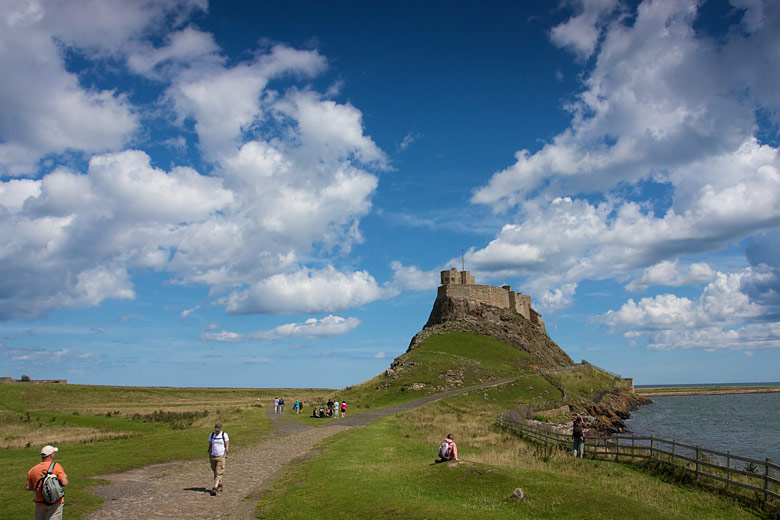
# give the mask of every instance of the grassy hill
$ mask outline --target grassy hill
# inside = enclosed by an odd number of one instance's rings
[[[507,344],[492,338],[472,333],[458,332],[431,336],[418,347],[398,357],[387,371],[367,381],[338,392],[336,397],[362,408],[383,407],[449,390],[514,376],[533,374],[531,366],[532,356]],[[540,383],[548,392],[559,393],[553,386]],[[536,398],[529,394],[528,399]]]

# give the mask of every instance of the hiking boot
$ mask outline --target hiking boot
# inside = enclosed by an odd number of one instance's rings
[[[218,492],[222,492],[223,490],[223,485],[221,484],[219,484],[218,489],[217,487]]]
[[[210,492],[211,497],[212,496],[216,496],[217,492],[217,488],[213,488]]]

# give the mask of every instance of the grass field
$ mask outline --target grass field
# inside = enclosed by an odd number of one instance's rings
[[[137,388],[18,384],[0,385],[1,462],[6,470],[0,477],[0,501],[3,519],[29,518],[32,513],[32,494],[24,491],[23,483],[27,470],[40,460],[39,449],[46,443],[61,447],[57,460],[63,463],[72,483],[67,489],[67,518],[77,520],[101,505],[91,490],[101,483],[89,477],[159,462],[203,458],[208,434],[217,420],[244,446],[262,442],[272,428],[266,412],[276,395],[286,398],[288,417],[316,426],[334,419],[309,419],[313,404],[324,404],[328,398],[347,399],[350,415],[407,401],[439,391],[518,375],[519,379],[508,384],[471,391],[331,437],[316,456],[287,469],[257,506],[258,518],[397,518],[401,519],[604,518],[668,519],[707,518],[756,518],[756,513],[727,499],[692,487],[665,483],[634,468],[612,463],[573,459],[568,453],[528,444],[495,427],[496,415],[521,403],[543,402],[563,397],[559,389],[530,369],[528,355],[504,344],[475,335],[451,334],[435,336],[404,358],[404,367],[393,379],[382,376],[343,390],[311,389],[209,389]],[[581,371],[560,378],[576,400],[613,386],[600,371]],[[437,446],[448,432],[455,436],[464,465],[433,464]],[[507,498],[517,486],[524,488],[528,499],[518,503]],[[292,402],[303,399],[304,414],[292,415]]]
[[[713,518],[731,519],[756,518],[756,514],[731,501],[694,488],[665,483],[633,468],[613,463],[574,459],[568,453],[529,445],[492,426],[496,413],[504,407],[508,397],[507,390],[493,388],[485,391],[472,392],[439,402],[344,433],[327,441],[320,455],[288,471],[258,506],[257,518],[292,519],[396,518],[411,519],[595,518],[670,519]],[[446,433],[453,433],[464,463],[453,467],[446,464],[433,464],[437,446]],[[522,487],[528,498],[518,503],[508,498],[516,487]]]
[[[284,397],[290,410],[295,399],[321,400],[332,391],[315,389],[259,389],[146,388],[35,384],[0,384],[0,447],[0,463],[4,469],[0,476],[0,501],[3,520],[29,518],[33,511],[32,494],[23,490],[27,471],[40,460],[40,448],[47,444],[59,446],[57,461],[62,463],[71,479],[67,491],[67,518],[79,518],[100,506],[100,501],[89,491],[100,482],[89,477],[159,462],[203,458],[208,436],[215,422],[222,421],[233,439],[241,439],[242,445],[258,442],[272,430],[266,411],[277,395]]]
[[[756,513],[732,501],[695,488],[665,483],[637,469],[613,463],[574,459],[566,452],[530,445],[494,427],[496,415],[520,404],[558,399],[563,394],[544,378],[528,370],[525,353],[466,334],[436,336],[408,355],[406,362],[425,364],[424,370],[416,365],[383,388],[376,387],[387,380],[381,376],[351,389],[353,402],[361,403],[361,409],[392,404],[425,394],[455,362],[467,367],[489,367],[497,373],[523,376],[511,384],[472,391],[353,430],[328,440],[321,454],[289,470],[257,507],[257,518],[294,519],[393,518],[414,519],[589,518],[676,519],[705,518],[739,519],[756,517]],[[576,400],[616,386],[616,378],[595,369],[563,373],[558,379]],[[447,433],[453,433],[465,463],[455,467],[433,463],[438,444]],[[529,498],[520,504],[508,498],[516,487],[523,487]],[[401,390],[416,381],[426,382],[426,388],[410,392]],[[469,385],[480,381],[479,370],[466,370]],[[468,346],[476,338],[480,348]]]

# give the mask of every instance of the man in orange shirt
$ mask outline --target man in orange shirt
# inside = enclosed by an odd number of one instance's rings
[[[64,497],[54,504],[48,505],[44,502],[40,487],[36,488],[38,483],[46,473],[54,460],[58,448],[48,445],[42,448],[41,453],[42,461],[38,464],[30,469],[27,476],[26,487],[26,491],[35,491],[35,501],[36,505],[35,520],[62,520],[63,510]],[[63,468],[59,463],[55,463],[53,472],[57,477],[60,483],[63,487],[68,485],[68,479]]]

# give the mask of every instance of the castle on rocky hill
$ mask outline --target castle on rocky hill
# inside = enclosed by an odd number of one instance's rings
[[[474,276],[468,271],[459,271],[454,267],[441,273],[441,284],[438,289],[437,300],[447,299],[464,301],[470,304],[484,304],[511,311],[522,316],[531,323],[545,329],[541,314],[531,307],[531,296],[513,291],[509,285],[499,287],[484,285],[476,285]]]

